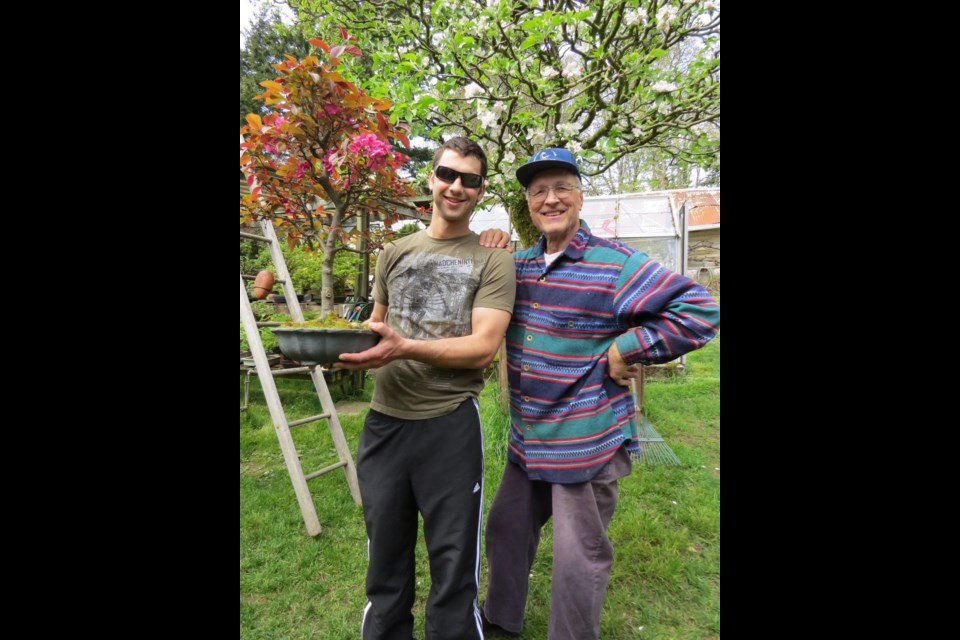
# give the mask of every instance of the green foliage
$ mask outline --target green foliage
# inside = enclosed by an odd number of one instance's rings
[[[259,335],[265,351],[269,352],[272,349],[278,346],[278,342],[272,331],[270,331],[268,327],[261,327],[259,330]],[[240,349],[242,353],[250,350],[250,347],[242,320],[240,323]]]
[[[259,300],[250,302],[252,312],[256,320],[259,321],[270,321],[270,316],[273,312],[273,306],[263,300]]]
[[[678,189],[696,186],[719,186],[720,174],[719,129],[711,125],[701,127],[701,133],[679,135],[665,141],[665,149],[642,149],[627,157],[622,158],[604,174],[595,178],[586,187],[587,195],[600,195],[614,193],[627,193]],[[693,161],[681,153],[670,153],[666,151],[681,148],[699,154],[697,161]]]
[[[259,322],[291,322],[291,315],[282,313],[274,313],[276,306],[265,301],[254,301],[250,303],[255,319]],[[278,347],[278,342],[274,334],[269,327],[259,327],[259,333],[264,350],[268,352],[272,349]],[[243,322],[240,320],[240,351],[246,351],[250,350]],[[317,311],[303,311],[305,321],[315,320],[318,316]]]
[[[240,239],[240,272],[244,274],[249,274],[253,275],[266,268],[270,265],[269,251],[266,245],[260,242]]]
[[[302,245],[292,248],[286,245],[281,245],[281,250],[295,290],[300,293],[311,291],[320,291],[323,252]],[[339,297],[345,295],[346,287],[352,286],[359,269],[360,255],[349,251],[338,251],[334,257],[333,274],[333,286],[335,295]],[[275,273],[270,261],[269,251],[264,243],[246,240],[240,240],[240,272],[250,274],[254,274],[264,269],[269,269]],[[273,291],[282,293],[282,285],[276,284]]]
[[[346,251],[339,251],[334,258],[333,270],[334,282],[334,292],[337,297],[345,295],[347,286],[353,287],[359,271],[361,258],[357,253]]]
[[[247,113],[265,113],[262,102],[253,99],[263,91],[259,84],[263,80],[272,80],[277,77],[277,72],[272,65],[281,62],[285,53],[300,57],[308,54],[309,46],[304,37],[284,25],[280,19],[279,9],[265,2],[260,7],[250,26],[245,32],[245,45],[240,50],[240,126],[245,125]]]
[[[394,233],[393,238],[398,239],[411,234],[418,232],[421,228],[419,224],[415,223],[406,223],[398,230]]]
[[[497,2],[415,0],[401,4],[383,1],[357,2],[350,0],[287,0],[297,10],[301,29],[322,31],[322,19],[334,14],[359,37],[376,73],[361,77],[363,86],[377,95],[388,95],[394,103],[390,118],[410,121],[413,133],[436,141],[455,132],[479,140],[490,158],[489,191],[502,197],[519,190],[513,172],[535,151],[546,146],[566,146],[576,152],[586,176],[602,175],[619,160],[645,148],[718,174],[720,102],[720,3],[708,2],[663,3],[658,0],[504,0]]]

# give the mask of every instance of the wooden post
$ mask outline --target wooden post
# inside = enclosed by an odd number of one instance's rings
[[[499,350],[498,377],[500,407],[509,415],[509,384],[508,377],[507,356],[506,343],[505,338],[501,343]]]
[[[361,232],[359,244],[359,248],[361,252],[361,259],[359,281],[356,292],[358,297],[364,302],[369,301],[369,273],[370,259],[368,238],[369,236],[369,226],[370,222],[368,209],[364,208],[361,212]]]

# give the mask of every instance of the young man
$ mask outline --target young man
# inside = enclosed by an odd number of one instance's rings
[[[427,229],[387,245],[378,258],[373,296],[375,304],[368,326],[383,336],[376,347],[358,354],[341,354],[339,367],[355,369],[378,367],[374,395],[359,443],[357,467],[368,539],[367,601],[361,626],[363,640],[412,640],[415,589],[414,564],[419,512],[423,518],[432,582],[426,609],[426,640],[459,640],[483,638],[477,600],[483,498],[483,442],[476,399],[483,386],[482,370],[491,363],[505,333],[514,303],[515,275],[512,257],[505,250],[480,247],[477,235],[469,231],[469,216],[483,195],[487,163],[481,147],[466,138],[453,138],[437,149],[428,182],[433,194],[433,217]]]
[[[553,568],[548,640],[596,640],[599,636],[600,615],[612,565],[613,549],[606,532],[617,503],[617,480],[632,471],[628,452],[638,452],[634,405],[628,384],[638,375],[639,365],[666,362],[707,343],[719,329],[719,308],[714,299],[694,281],[666,269],[631,247],[593,236],[578,216],[583,204],[580,170],[570,150],[550,147],[537,153],[516,172],[526,192],[531,218],[543,235],[534,247],[514,254],[517,278],[516,305],[507,336],[511,413],[507,465],[488,517],[486,543],[489,572],[488,596],[484,605],[485,629],[515,635],[522,630],[530,571],[544,525],[553,518]]]

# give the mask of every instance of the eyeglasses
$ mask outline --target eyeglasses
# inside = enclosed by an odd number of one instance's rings
[[[484,179],[481,175],[469,173],[460,172],[445,166],[437,166],[434,172],[436,177],[447,183],[454,183],[459,176],[462,186],[468,188],[477,188],[481,186]]]
[[[539,187],[527,190],[527,195],[532,201],[537,202],[544,201],[547,197],[549,192],[553,191],[558,198],[565,199],[571,195],[574,191],[579,189],[578,187],[563,185],[553,187]]]

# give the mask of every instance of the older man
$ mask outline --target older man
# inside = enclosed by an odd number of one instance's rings
[[[589,640],[598,638],[600,615],[612,566],[613,549],[606,532],[617,503],[618,479],[631,472],[630,452],[639,452],[634,405],[628,385],[641,365],[666,362],[701,346],[715,336],[719,326],[719,308],[712,296],[694,281],[669,271],[637,249],[594,236],[579,218],[583,200],[580,170],[570,150],[552,147],[538,152],[516,172],[525,189],[532,221],[543,234],[534,247],[514,254],[517,279],[516,304],[507,334],[511,410],[508,461],[488,518],[486,541],[489,576],[488,596],[483,609],[485,630],[515,635],[522,630],[529,576],[544,524],[553,519],[553,575],[548,640]]]

